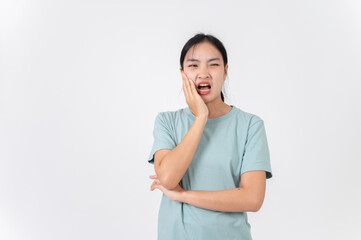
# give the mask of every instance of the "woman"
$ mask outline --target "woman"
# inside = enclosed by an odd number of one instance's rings
[[[264,200],[266,180],[272,177],[268,145],[263,120],[255,114],[248,113],[233,105],[226,104],[221,89],[227,75],[228,68],[226,51],[222,43],[213,35],[197,34],[184,45],[180,59],[180,70],[183,81],[183,89],[188,107],[173,111],[160,112],[156,117],[153,131],[154,143],[148,159],[149,163],[153,164],[156,174],[149,177],[154,180],[150,188],[151,192],[156,188],[163,192],[158,218],[158,240],[195,239],[203,240],[222,239],[239,239],[245,240],[252,239],[250,228],[246,212],[255,212],[259,210]]]

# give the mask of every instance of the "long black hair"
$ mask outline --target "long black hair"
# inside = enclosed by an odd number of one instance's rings
[[[186,54],[191,47],[197,44],[208,41],[208,42],[212,44],[219,50],[221,54],[223,59],[224,67],[226,66],[228,61],[226,49],[221,41],[212,35],[208,34],[200,33],[198,33],[186,42],[181,52],[180,61],[180,65],[182,70],[184,70],[183,65],[184,59]],[[221,92],[221,98],[224,103],[224,96],[222,90]]]

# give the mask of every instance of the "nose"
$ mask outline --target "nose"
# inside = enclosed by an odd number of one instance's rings
[[[209,78],[210,76],[209,77],[209,72],[207,67],[202,67],[202,69],[201,67],[197,77],[199,79]]]

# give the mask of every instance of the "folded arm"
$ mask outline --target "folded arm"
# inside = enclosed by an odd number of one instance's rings
[[[232,189],[216,191],[184,191],[180,201],[184,202],[191,205],[198,207],[215,211],[234,212],[257,212],[261,207],[263,203],[265,194],[266,176],[265,171],[250,171],[242,174],[241,179],[241,187]]]

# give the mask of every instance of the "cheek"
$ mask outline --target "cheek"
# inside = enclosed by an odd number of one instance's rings
[[[215,87],[217,89],[222,89],[222,84],[221,83],[217,83]]]
[[[223,85],[223,76],[217,76],[217,78],[215,80],[214,84],[216,88],[221,89]]]
[[[184,71],[186,75],[189,79],[194,80],[196,75],[197,74],[195,74],[190,71]]]

